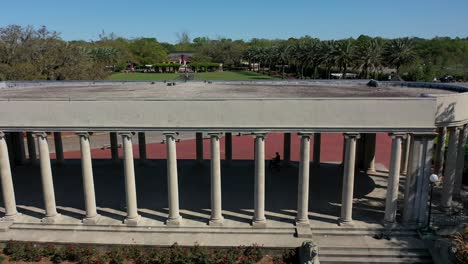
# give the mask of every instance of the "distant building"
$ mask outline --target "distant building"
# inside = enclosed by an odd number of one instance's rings
[[[170,53],[168,56],[170,64],[171,63],[178,63],[184,65],[185,65],[190,62],[194,54],[193,52],[176,52],[174,53]]]

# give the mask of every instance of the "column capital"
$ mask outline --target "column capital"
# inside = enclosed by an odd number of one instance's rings
[[[78,131],[80,132],[76,132],[75,134],[80,137],[84,137],[89,138],[90,134],[91,135],[93,134],[86,131]]]
[[[170,138],[176,139],[176,136],[180,133],[174,132],[163,132],[163,134],[166,138],[168,137],[172,137]]]
[[[48,134],[48,133],[41,131],[37,131],[33,132],[33,135],[36,137],[47,138]]]
[[[354,132],[347,132],[342,134],[345,136],[343,137],[348,138],[354,138],[359,139],[360,137],[360,133]]]
[[[134,134],[133,132],[117,132],[118,134],[119,135],[123,137],[125,137],[132,138]]]
[[[415,132],[413,133],[407,133],[413,137],[421,137],[434,138],[439,134],[435,132]]]
[[[300,137],[305,137],[309,138],[314,135],[314,133],[308,132],[300,132],[296,134]]]
[[[252,132],[252,135],[257,138],[262,137],[260,138],[265,138],[267,136],[267,132]]]
[[[5,133],[2,131],[0,131],[0,139],[5,137]]]
[[[207,133],[210,137],[214,137],[218,138],[222,136],[224,134],[221,132],[209,132]]]
[[[406,139],[408,135],[407,133],[397,132],[393,132],[388,134],[393,140],[393,138],[397,138]]]

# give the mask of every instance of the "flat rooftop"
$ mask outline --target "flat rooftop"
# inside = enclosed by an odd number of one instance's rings
[[[171,86],[163,82],[103,82],[13,82],[6,85],[0,86],[0,100],[16,100],[35,99],[39,100],[56,99],[79,100],[113,100],[136,99],[207,99],[262,98],[302,98],[333,97],[419,97],[423,94],[449,94],[455,92],[446,90],[437,89],[381,85],[377,87],[370,87],[366,85],[366,81],[293,81],[287,82],[283,81],[243,82],[184,82],[180,81]]]

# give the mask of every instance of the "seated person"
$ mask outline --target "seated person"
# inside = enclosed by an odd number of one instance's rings
[[[270,161],[270,169],[275,168],[279,168],[281,162],[281,158],[278,152],[276,152],[276,156]]]

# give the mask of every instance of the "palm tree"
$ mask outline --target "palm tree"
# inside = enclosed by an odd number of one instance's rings
[[[307,50],[305,56],[305,58],[307,65],[312,67],[312,76],[314,79],[316,78],[317,68],[320,64],[323,59],[320,52],[321,52],[321,48],[322,48],[320,40],[316,39],[310,39],[308,42],[307,46]]]
[[[396,72],[399,77],[399,75],[401,66],[408,64],[415,60],[416,56],[414,51],[414,47],[413,40],[408,38],[402,38],[396,39],[390,41],[386,47],[384,52],[384,56],[386,63],[390,66],[396,67]]]
[[[354,59],[356,63],[355,68],[357,69],[361,69],[361,77],[368,79],[369,77],[369,71],[375,72],[375,70],[381,66],[382,58],[382,46],[381,42],[377,39],[372,39],[368,40],[360,41],[356,47],[354,55]]]
[[[304,78],[304,68],[307,66],[308,62],[307,53],[309,49],[308,44],[308,38],[304,38],[298,40],[292,45],[290,53],[291,60],[295,62],[294,63],[298,72],[298,76],[302,79]]]
[[[319,51],[319,55],[318,55],[320,63],[325,66],[326,72],[326,79],[330,79],[331,70],[335,63],[335,60],[333,55],[335,49],[336,43],[333,39],[329,41],[322,41],[318,47]]]
[[[281,44],[274,46],[273,50],[274,56],[277,62],[281,63],[282,69],[282,79],[286,78],[285,77],[285,68],[286,66],[289,62],[291,58],[290,56],[291,52],[292,46],[287,43],[281,43]]]
[[[352,40],[341,40],[343,41],[336,42],[335,48],[332,54],[335,61],[337,65],[342,71],[342,78],[346,79],[346,75],[347,71],[349,65],[350,66],[353,61],[353,51],[354,47],[351,41]]]

